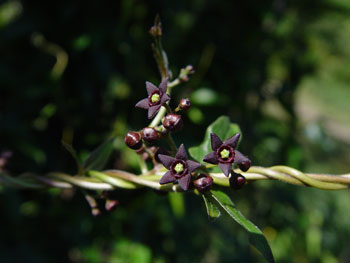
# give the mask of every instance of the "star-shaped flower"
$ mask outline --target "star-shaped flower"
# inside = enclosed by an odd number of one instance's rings
[[[251,161],[245,156],[241,153],[235,149],[237,145],[240,135],[240,133],[236,133],[231,137],[223,142],[215,133],[211,133],[211,146],[213,151],[204,157],[203,161],[214,164],[218,164],[223,173],[228,177],[232,168],[232,163],[238,164],[241,170],[245,171],[249,169]]]
[[[160,180],[159,184],[165,184],[177,181],[182,189],[186,191],[188,190],[191,178],[191,173],[195,170],[200,167],[200,164],[194,161],[188,159],[187,153],[185,148],[183,144],[181,144],[176,154],[175,158],[167,155],[159,154],[158,157],[163,165],[169,170],[164,175]]]
[[[163,105],[169,100],[170,100],[170,96],[166,93],[167,88],[168,78],[166,78],[160,83],[159,87],[157,87],[151,83],[150,82],[146,82],[146,87],[148,95],[148,97],[138,102],[138,103],[134,106],[139,108],[148,109],[148,119],[150,119],[154,117],[161,107]]]

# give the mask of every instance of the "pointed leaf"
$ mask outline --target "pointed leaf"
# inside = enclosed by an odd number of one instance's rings
[[[250,242],[265,258],[269,262],[274,262],[274,258],[270,247],[268,243],[261,230],[255,225],[250,221],[244,217],[240,211],[236,208],[234,204],[228,196],[224,193],[220,191],[211,191],[212,196],[220,205],[233,219],[247,230],[250,234],[249,238]]]
[[[221,213],[219,209],[216,205],[214,200],[211,195],[212,194],[204,193],[202,196],[204,200],[208,216],[209,220],[212,221],[213,221],[221,216]]]
[[[71,144],[69,144],[62,140],[61,142],[64,148],[69,152],[76,162],[78,173],[78,175],[82,175],[84,173],[83,169],[82,164],[75,150]]]
[[[99,170],[103,169],[103,168],[109,159],[112,152],[114,148],[113,146],[114,138],[111,138],[102,144],[92,152],[89,155],[84,161],[83,164],[83,168],[86,170]]]
[[[193,147],[189,148],[189,152],[192,157],[193,158],[198,161],[202,163],[204,163],[202,159],[209,153],[212,152],[210,134],[214,133],[223,141],[229,138],[235,134],[235,133],[240,132],[240,127],[236,124],[231,123],[228,117],[226,116],[222,116],[217,119],[210,125],[207,128],[204,138],[203,142],[198,146]]]

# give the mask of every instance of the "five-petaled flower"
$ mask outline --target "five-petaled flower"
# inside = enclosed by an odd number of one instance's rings
[[[195,170],[200,167],[200,164],[194,161],[188,159],[187,153],[183,144],[181,144],[176,154],[175,158],[167,155],[159,154],[158,157],[163,165],[169,170],[164,175],[160,180],[159,184],[165,184],[177,181],[182,189],[186,191],[188,190],[191,178],[191,173]]]
[[[238,164],[241,169],[242,166],[243,169],[248,170],[250,165],[250,160],[245,156],[241,153],[235,149],[237,145],[240,135],[240,133],[236,133],[231,137],[223,142],[215,133],[211,133],[211,146],[213,151],[208,154],[204,157],[203,161],[213,164],[218,164],[223,173],[228,177],[232,168],[232,163]]]
[[[135,107],[143,108],[144,109],[148,109],[148,119],[150,119],[154,117],[161,107],[163,105],[169,100],[170,100],[170,96],[166,93],[167,87],[168,78],[164,78],[163,80],[158,87],[149,82],[146,82],[146,87],[148,95],[148,98],[143,99],[136,104]]]

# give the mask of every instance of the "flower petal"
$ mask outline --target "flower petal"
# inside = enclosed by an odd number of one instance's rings
[[[211,146],[213,151],[215,151],[221,146],[223,142],[222,141],[215,133],[211,133],[210,135],[211,137]]]
[[[161,99],[160,104],[162,105],[169,100],[170,100],[170,96],[168,94],[164,93]]]
[[[187,162],[189,173],[191,173],[195,170],[199,168],[201,165],[197,162],[190,160],[185,161]]]
[[[167,155],[159,154],[158,157],[161,162],[164,166],[165,167],[169,170],[172,163],[172,161],[173,163],[176,159],[172,157]]]
[[[224,144],[227,145],[232,146],[230,147],[235,148],[237,145],[238,141],[240,137],[240,133],[238,132],[228,139],[224,141]]]
[[[159,110],[161,106],[160,104],[158,105],[157,105],[149,107],[148,112],[148,119],[152,119],[156,114]]]
[[[146,109],[149,109],[148,98],[144,98],[146,99],[143,99],[136,104],[135,107]]]
[[[230,163],[219,163],[219,166],[221,170],[222,170],[226,177],[228,177],[230,172],[232,168],[232,164]]]
[[[251,160],[238,151],[236,149],[235,151],[235,158],[234,163],[238,164],[240,169],[244,172],[245,172],[250,169],[251,164]]]
[[[234,162],[235,164],[239,164],[246,161],[250,161],[249,158],[248,158],[245,156],[240,152],[236,150],[235,149],[235,153]]]
[[[148,95],[151,95],[153,92],[158,90],[158,88],[153,84],[147,81],[146,82],[146,87]]]
[[[211,152],[204,157],[203,160],[205,162],[207,162],[213,164],[218,164],[218,160],[216,154],[216,152],[214,151],[212,152]]]
[[[159,88],[163,93],[164,94],[166,93],[167,89],[168,80],[169,78],[167,77],[163,79],[159,86]]]
[[[172,175],[170,171],[168,171],[168,173],[167,171],[161,179],[160,178],[159,184],[165,184],[170,183],[176,181],[176,178],[173,176]]]
[[[191,176],[188,174],[186,174],[186,175],[179,179],[178,178],[178,182],[180,186],[183,190],[187,191],[189,187]]]
[[[186,160],[184,161],[188,160],[188,156],[186,152],[186,150],[183,144],[181,144],[176,154],[175,158],[177,159]]]

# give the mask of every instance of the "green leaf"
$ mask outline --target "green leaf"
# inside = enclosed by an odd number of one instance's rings
[[[270,247],[265,237],[260,229],[250,221],[244,217],[231,200],[226,194],[220,191],[215,191],[211,191],[212,196],[220,205],[233,219],[247,230],[250,234],[249,239],[251,244],[264,256],[266,260],[270,262],[274,262],[274,258]]]
[[[86,170],[99,170],[103,169],[103,168],[109,159],[110,156],[114,148],[113,146],[114,138],[111,138],[102,144],[96,149],[92,152],[89,155],[84,161],[83,164],[83,168]]]
[[[77,155],[76,151],[75,150],[72,146],[73,145],[69,144],[62,140],[61,142],[63,146],[71,155],[76,162],[78,173],[78,175],[82,175],[84,173],[83,168],[81,162],[81,161]]]
[[[205,193],[201,195],[202,196],[204,200],[208,216],[210,221],[213,221],[221,216],[221,213],[219,209],[216,205],[213,198],[212,198],[211,194]]]
[[[198,146],[193,147],[189,148],[189,152],[192,157],[193,158],[198,161],[203,163],[202,159],[203,159],[205,155],[206,155],[212,151],[211,146],[210,133],[214,133],[218,135],[222,140],[226,140],[227,139],[233,135],[238,132],[240,132],[240,127],[236,124],[231,123],[228,117],[226,116],[222,116],[217,119],[210,125],[208,127],[205,134],[203,142]]]

